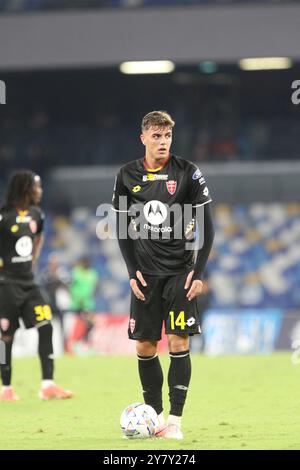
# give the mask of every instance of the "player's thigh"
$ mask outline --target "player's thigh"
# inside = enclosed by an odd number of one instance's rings
[[[191,335],[200,333],[200,323],[196,297],[190,301],[186,297],[188,290],[184,288],[187,276],[187,274],[171,276],[165,286],[163,295],[164,301],[164,308],[165,326],[166,334],[183,335]]]
[[[42,293],[38,286],[34,286],[27,290],[26,299],[21,308],[21,317],[23,320],[26,328],[37,327],[41,326],[48,323],[52,320],[52,313],[51,308],[47,300]]]
[[[145,299],[144,301],[136,298],[132,291],[131,298],[130,317],[129,321],[128,334],[130,339],[141,340],[146,340],[150,342],[160,340],[163,321],[163,306],[162,299],[163,279],[157,277],[144,275],[147,285],[145,288],[138,280],[138,288],[144,293]]]
[[[19,314],[18,301],[19,295],[18,288],[13,286],[12,284],[0,284],[0,327],[2,335],[12,336],[16,330],[19,326]]]

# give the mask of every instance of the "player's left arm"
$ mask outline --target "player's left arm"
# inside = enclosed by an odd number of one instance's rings
[[[204,177],[199,168],[193,164],[191,164],[187,172],[188,197],[188,201],[192,206],[196,213],[195,217],[199,230],[203,231],[204,240],[202,248],[198,251],[193,271],[188,274],[185,285],[185,289],[188,289],[187,296],[188,300],[191,300],[195,297],[201,294],[203,285],[202,279],[207,261],[212,247],[214,236],[214,229],[211,209],[210,206],[212,199]],[[204,218],[202,212],[204,210]]]
[[[33,245],[32,260],[33,270],[35,270],[43,247],[45,238],[43,233],[44,227],[44,215],[40,210],[39,212],[39,218],[36,236],[34,238]]]
[[[198,251],[194,267],[194,270],[189,273],[186,280],[185,289],[189,289],[187,295],[188,300],[191,300],[195,297],[201,294],[203,286],[203,282],[202,281],[206,264],[212,247],[215,233],[214,230],[213,220],[211,208],[209,202],[203,206],[204,214],[204,218],[203,220],[199,213],[196,213],[196,221],[199,228],[203,225],[204,240],[202,248]]]

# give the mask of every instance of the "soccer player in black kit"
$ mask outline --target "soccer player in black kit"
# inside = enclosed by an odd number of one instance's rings
[[[139,374],[145,403],[153,407],[158,415],[160,424],[156,436],[174,439],[182,439],[181,419],[191,376],[191,363],[189,351],[189,336],[201,332],[198,315],[196,297],[201,294],[203,272],[213,243],[214,231],[210,207],[211,197],[204,178],[199,168],[192,163],[170,153],[174,122],[168,113],[161,111],[152,111],[143,118],[141,140],[145,148],[145,157],[128,163],[121,168],[116,178],[113,199],[113,209],[117,215],[117,235],[121,251],[127,266],[132,292],[130,317],[128,330],[129,338],[136,341]],[[162,395],[163,375],[157,352],[157,344],[160,339],[163,322],[167,333],[170,361],[168,379],[170,406],[170,413],[166,422],[163,413]],[[186,242],[195,240],[195,228],[198,225],[203,241],[201,249],[189,249]]]
[[[36,327],[38,332],[38,351],[40,359],[42,372],[42,380],[39,397],[44,400],[55,398],[71,398],[73,393],[58,386],[53,380],[53,373],[54,369],[52,340],[51,309],[34,280],[34,268],[38,260],[43,244],[43,229],[44,217],[41,210],[38,206],[42,196],[41,178],[30,171],[21,171],[14,174],[10,181],[7,193],[6,205],[0,209],[0,325],[1,339],[5,345],[5,364],[1,364],[2,389],[0,395],[0,401],[14,401],[19,400],[11,385],[12,366],[11,362],[14,335],[19,326],[19,318],[22,318],[26,328]]]

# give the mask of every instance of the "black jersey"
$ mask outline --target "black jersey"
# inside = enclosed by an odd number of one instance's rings
[[[126,213],[132,218],[132,226],[138,234],[134,242],[137,267],[142,273],[159,275],[163,276],[188,272],[193,266],[194,262],[193,251],[186,248],[186,243],[195,228],[195,220],[193,216],[195,209],[211,201],[211,197],[204,178],[199,168],[187,160],[171,155],[164,167],[158,170],[147,170],[144,165],[144,159],[136,160],[128,163],[121,168],[116,178],[113,199],[113,210]]]
[[[39,207],[31,206],[27,211],[19,211],[14,208],[5,208],[0,209],[0,281],[19,282],[33,282],[32,264],[33,250],[33,244],[35,237],[43,231],[44,216]]]

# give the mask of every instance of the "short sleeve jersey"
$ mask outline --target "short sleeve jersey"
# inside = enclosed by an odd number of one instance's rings
[[[32,206],[26,211],[19,211],[14,208],[5,208],[0,209],[0,281],[19,282],[29,282],[33,281],[32,263],[34,239],[43,232],[44,222],[44,215],[39,207]]]

